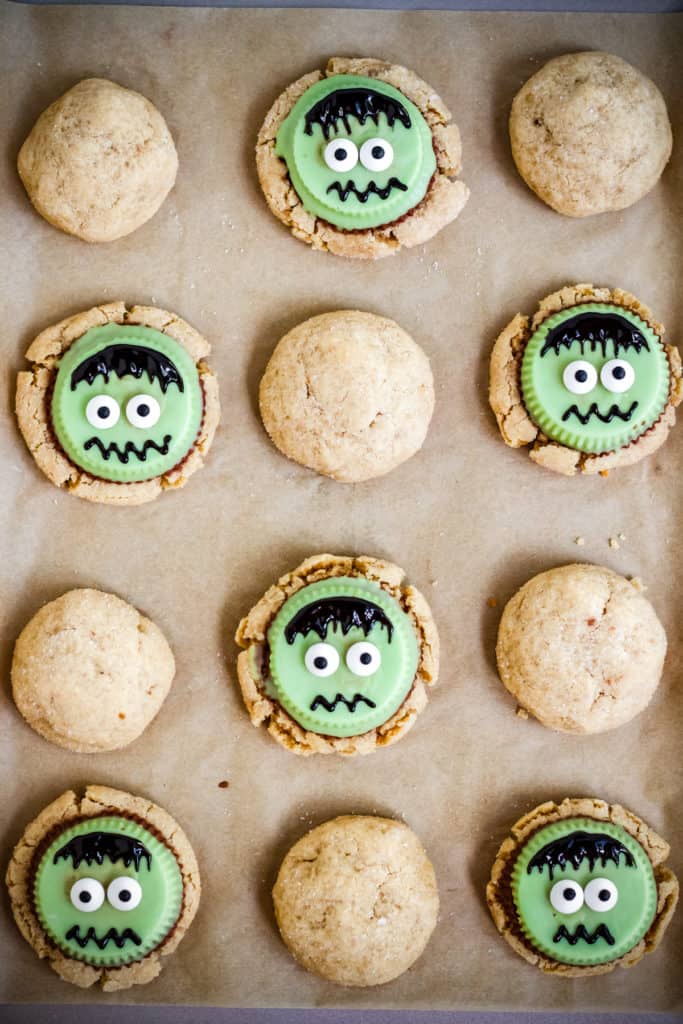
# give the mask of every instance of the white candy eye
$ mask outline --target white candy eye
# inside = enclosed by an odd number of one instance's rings
[[[126,405],[126,417],[133,427],[146,428],[154,426],[159,419],[161,412],[160,406],[157,400],[153,396],[143,394],[137,395],[130,399]]]
[[[580,885],[574,880],[562,880],[555,883],[550,892],[550,901],[554,909],[563,914],[571,914],[579,910],[583,904],[584,900],[584,892]]]
[[[120,415],[120,408],[118,403],[110,396],[106,395],[99,395],[90,399],[87,404],[85,412],[87,420],[92,426],[102,430],[111,428],[118,422]]]
[[[635,372],[631,364],[624,360],[616,359],[611,359],[602,366],[600,373],[600,379],[603,386],[610,392],[621,393],[630,389],[634,383],[635,377]]]
[[[379,669],[381,662],[381,656],[379,650],[374,644],[367,642],[357,642],[350,647],[346,654],[346,664],[348,668],[354,675],[361,676],[369,676],[375,673]]]
[[[393,148],[389,142],[380,138],[372,138],[363,143],[360,150],[360,160],[362,165],[367,169],[373,171],[382,171],[387,169],[392,164],[394,155]]]
[[[120,911],[128,911],[133,909],[138,906],[142,898],[142,888],[136,879],[126,876],[121,876],[114,879],[107,887],[107,899],[111,906]]]
[[[597,385],[597,372],[594,366],[585,360],[575,360],[568,364],[563,373],[563,383],[566,389],[572,393],[577,394],[585,394],[591,391]]]
[[[305,658],[305,665],[308,671],[315,676],[324,677],[334,674],[339,666],[339,652],[331,645],[323,642],[314,644],[306,651]]]
[[[103,904],[105,897],[105,892],[101,883],[97,880],[92,878],[84,877],[76,881],[72,886],[70,890],[70,900],[73,906],[80,911],[88,912],[93,912],[99,909]]]
[[[358,161],[358,150],[355,144],[351,140],[345,139],[337,139],[329,142],[326,147],[324,153],[324,161],[331,170],[341,172],[349,171],[355,167]]]
[[[584,896],[586,904],[590,909],[600,912],[605,912],[611,910],[616,904],[618,900],[618,890],[615,884],[611,880],[604,878],[594,878],[585,887],[584,892]]]

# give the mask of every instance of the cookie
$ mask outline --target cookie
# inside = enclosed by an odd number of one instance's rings
[[[217,378],[205,363],[211,346],[195,329],[174,314],[149,306],[127,307],[122,300],[88,309],[40,332],[25,355],[32,364],[31,370],[18,373],[16,411],[21,433],[38,466],[53,484],[88,500],[107,504],[132,505],[150,501],[166,490],[179,488],[204,464],[220,418]]]
[[[261,414],[266,431],[280,451],[293,460],[320,473],[345,482],[359,482],[385,474],[417,452],[424,442],[434,407],[433,378],[427,355],[394,321],[369,313],[346,310],[315,316],[294,328],[279,341],[261,381],[259,397]]]
[[[500,679],[522,707],[551,729],[575,733],[597,733],[620,727],[645,709],[653,696],[660,680],[667,647],[666,634],[654,610],[637,584],[604,567],[587,564],[570,564],[533,576],[507,603],[499,627],[496,654]]]
[[[263,725],[278,743],[297,754],[308,755],[316,753],[366,754],[396,741],[409,730],[427,703],[427,689],[438,681],[439,638],[429,607],[421,593],[405,582],[403,570],[391,563],[364,556],[353,557],[324,554],[312,556],[278,580],[240,622],[235,641],[243,649],[238,657],[237,672],[243,699],[254,727]]]
[[[406,971],[421,956],[436,925],[440,902],[433,868],[417,836],[403,822],[372,816],[342,816],[326,822],[299,839],[283,859],[273,891],[275,914],[282,938],[291,953],[304,968],[342,986],[371,986],[387,983]]]
[[[91,589],[81,589],[68,592],[42,607],[24,628],[15,644],[11,672],[13,696],[18,709],[29,725],[44,738],[61,747],[78,752],[96,752],[120,749],[138,738],[159,711],[176,673],[173,653],[159,628],[130,605],[116,596]]]
[[[258,134],[256,157],[259,180],[270,210],[300,239],[315,248],[352,258],[379,258],[396,252],[401,248],[423,244],[459,215],[469,196],[468,187],[456,179],[461,163],[460,134],[447,107],[433,89],[408,69],[371,58],[331,58],[324,72],[312,71],[289,86],[272,105]]]
[[[178,160],[172,137],[161,114],[144,96],[110,81],[94,78],[81,81],[53,103],[41,114],[19,152],[18,171],[33,206],[43,218],[61,230],[90,242],[106,242],[128,235],[150,219],[158,210],[175,182]]]
[[[61,795],[28,825],[15,848],[5,876],[15,921],[25,939],[62,979],[84,989],[96,984],[109,993],[152,981],[162,970],[161,958],[175,951],[197,912],[201,891],[199,871],[193,849],[179,825],[166,811],[144,798],[104,786],[90,785],[81,799],[71,790]]]
[[[558,805],[549,800],[517,820],[498,852],[487,888],[487,903],[497,928],[516,953],[545,972],[567,978],[608,973],[617,966],[631,967],[659,945],[677,904],[679,888],[675,875],[665,866],[670,850],[668,843],[631,811],[595,798],[567,798]]]
[[[540,466],[568,476],[577,472],[606,475],[610,469],[631,465],[653,453],[663,444],[675,422],[675,409],[683,395],[679,349],[663,342],[664,328],[636,297],[619,289],[595,288],[588,283],[568,286],[542,300],[533,319],[518,313],[497,338],[491,355],[489,400],[505,443],[514,448],[528,445],[530,458]]]
[[[513,101],[509,123],[512,152],[517,169],[528,186],[548,205],[566,216],[579,217],[624,209],[641,199],[657,182],[672,152],[672,134],[664,98],[652,81],[627,62],[611,54],[591,51],[568,54],[550,60],[523,85]]]

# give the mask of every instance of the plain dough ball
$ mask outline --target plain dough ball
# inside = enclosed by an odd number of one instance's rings
[[[513,157],[520,175],[537,195],[558,212],[576,217],[623,209],[638,201],[656,184],[670,156],[672,147],[672,134],[664,99],[654,83],[622,58],[603,52],[582,52],[560,56],[549,61],[525,83],[513,101],[509,124]]]
[[[74,86],[41,114],[19,152],[18,172],[34,207],[50,224],[90,242],[111,241],[133,232],[156,213],[175,182],[178,160],[173,140],[163,117],[150,101],[140,94],[103,79],[86,79]]]
[[[276,918],[283,939],[292,954],[307,969],[331,981],[348,986],[369,986],[385,983],[401,975],[420,957],[436,924],[439,907],[438,893],[433,868],[416,835],[402,822],[371,816],[344,816],[326,822],[305,835],[289,851],[281,865],[273,891]]]
[[[660,681],[667,645],[666,636],[654,610],[635,584],[607,568],[588,564],[571,564],[544,572],[528,581],[507,604],[500,622],[496,652],[500,678],[522,707],[550,728],[573,733],[600,733],[627,723],[648,705]]]
[[[12,667],[13,696],[19,710],[30,726],[42,736],[59,746],[78,752],[97,752],[122,748],[138,737],[158,712],[168,692],[175,673],[174,656],[165,638],[157,626],[120,598],[97,590],[84,589],[71,591],[42,607],[22,631],[15,645]]]
[[[364,312],[345,310],[316,316],[297,326],[280,340],[268,364],[260,385],[260,410],[266,430],[277,447],[289,458],[322,474],[344,482],[358,482],[384,475],[418,451],[424,442],[434,407],[433,380],[429,360],[421,348],[392,320]]]

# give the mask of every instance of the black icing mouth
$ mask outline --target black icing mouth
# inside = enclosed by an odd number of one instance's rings
[[[562,416],[562,421],[565,422],[573,415],[585,426],[589,421],[593,417],[606,424],[611,423],[615,417],[620,419],[624,422],[629,422],[639,403],[634,400],[628,410],[623,411],[614,403],[606,413],[601,413],[596,402],[593,402],[586,413],[582,414],[579,410],[576,404],[571,405]]]
[[[391,177],[385,187],[378,186],[373,180],[369,183],[365,190],[359,190],[351,178],[348,180],[345,186],[336,181],[329,186],[326,191],[328,193],[333,191],[337,192],[341,201],[344,203],[352,192],[362,204],[366,203],[371,194],[377,195],[382,200],[387,199],[391,192],[396,189],[403,191],[407,191],[407,186],[395,177]]]
[[[126,442],[122,450],[115,441],[106,446],[99,437],[93,436],[83,444],[86,451],[93,447],[97,447],[104,460],[108,461],[111,455],[115,454],[121,463],[127,464],[132,453],[142,462],[146,461],[148,450],[154,450],[163,455],[167,455],[172,435],[165,435],[162,445],[150,439],[146,440],[142,446],[138,447],[131,441]]]
[[[557,943],[565,939],[572,946],[576,945],[580,940],[592,945],[599,939],[603,938],[610,946],[615,944],[615,940],[606,924],[601,922],[592,934],[588,932],[584,924],[579,924],[572,935],[568,930],[564,924],[562,924],[553,938],[553,942]]]
[[[134,930],[128,927],[120,932],[113,926],[99,939],[93,926],[89,927],[85,935],[81,936],[79,924],[74,924],[65,935],[66,940],[74,940],[83,950],[91,940],[102,952],[111,940],[118,949],[122,949],[128,940],[139,947],[142,943],[142,939]]]
[[[356,708],[359,703],[364,703],[372,709],[376,708],[376,704],[370,699],[357,692],[351,700],[338,692],[332,701],[328,701],[323,695],[317,695],[312,702],[309,710],[314,711],[321,706],[328,712],[333,712],[339,703],[344,704],[351,713],[355,712]]]

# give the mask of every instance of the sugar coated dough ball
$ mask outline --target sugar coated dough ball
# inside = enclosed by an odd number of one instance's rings
[[[178,164],[176,149],[165,120],[151,102],[138,93],[103,79],[87,79],[80,82],[52,104],[41,114],[19,152],[18,163],[19,175],[36,210],[54,226],[90,242],[110,241],[131,233],[155,215],[174,183]]]
[[[29,725],[43,737],[61,747],[80,752],[98,752],[124,747],[138,737],[158,712],[169,690],[175,671],[174,656],[160,629],[133,607],[114,595],[88,589],[70,591],[42,607],[25,627],[15,645],[12,666],[12,684],[15,703]]]
[[[574,733],[597,733],[615,728],[631,720],[648,705],[660,681],[667,646],[666,635],[651,604],[634,584],[609,569],[589,564],[574,564],[553,569],[531,578],[508,602],[500,622],[496,652],[500,679],[523,707],[549,728]]]
[[[651,80],[621,58],[603,52],[580,52],[553,58],[525,83],[513,101],[509,124],[513,158],[523,179],[545,202],[560,213],[576,217],[624,209],[642,198],[657,182],[672,152],[672,134],[664,98]]]
[[[292,460],[340,481],[357,482],[384,475],[418,451],[424,442],[434,406],[433,379],[427,355],[394,321],[366,312],[344,310],[313,317],[294,328],[279,342],[267,366],[260,387],[260,409],[265,428],[276,446]]]
[[[371,816],[343,816],[327,822],[309,832],[292,847],[282,862],[273,892],[276,917],[284,941],[292,954],[305,968],[329,980],[346,986],[371,986],[391,981],[409,968],[422,953],[437,922],[439,900],[433,868],[415,834],[402,822]]]

